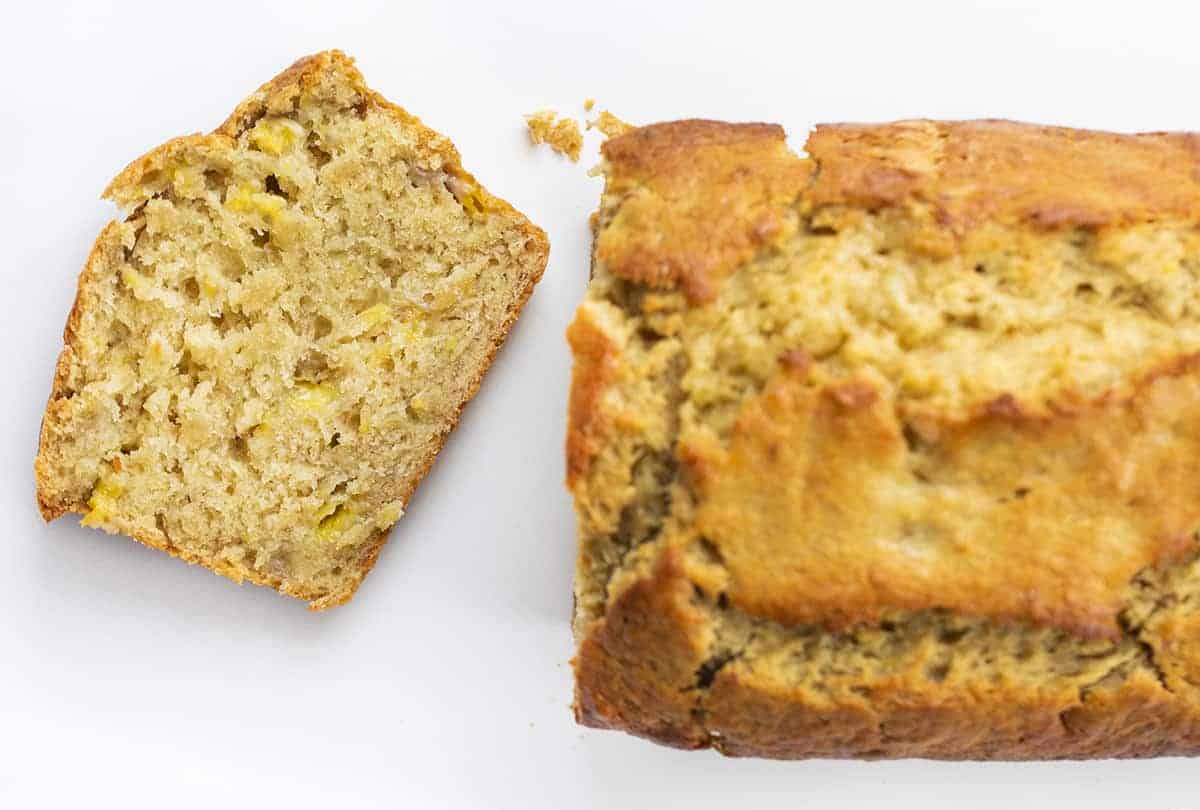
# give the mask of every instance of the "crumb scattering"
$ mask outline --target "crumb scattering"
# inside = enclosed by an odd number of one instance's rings
[[[634,126],[616,116],[607,110],[602,110],[595,119],[588,121],[587,129],[599,129],[608,139],[625,133],[634,128]]]
[[[583,106],[584,110],[590,112],[594,108],[595,104],[595,98],[588,98],[584,100]]]
[[[525,116],[528,131],[531,142],[535,145],[546,144],[557,153],[565,155],[576,163],[580,158],[583,141],[578,123],[573,119],[559,116],[553,110],[540,110]]]

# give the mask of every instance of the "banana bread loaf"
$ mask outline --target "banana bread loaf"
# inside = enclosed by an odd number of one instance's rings
[[[333,50],[301,60],[245,100],[216,132],[174,139],[130,164],[104,193],[130,213],[102,230],[80,279],[42,428],[36,471],[38,503],[46,520],[82,511],[83,524],[125,534],[231,578],[265,584],[322,608],[347,601],[371,566],[419,480],[423,477],[545,267],[549,246],[541,229],[475,183],[450,142],[367,88],[349,58]]]
[[[798,158],[775,125],[683,121],[639,128],[604,144],[606,187],[594,223],[593,280],[568,334],[575,358],[566,459],[580,535],[576,591],[576,716],[584,725],[620,729],[674,746],[769,757],[1088,758],[1195,753],[1200,746],[1200,222],[1200,137],[1187,134],[1120,135],[995,121],[819,126]]]

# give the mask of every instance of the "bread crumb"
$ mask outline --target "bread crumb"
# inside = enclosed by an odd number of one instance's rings
[[[586,98],[583,105],[584,110],[590,112],[594,108],[595,104],[595,98]]]
[[[614,115],[607,110],[602,110],[595,119],[588,121],[587,126],[588,129],[599,129],[608,139],[625,133],[634,128],[634,126]]]
[[[534,145],[545,144],[551,147],[554,151],[567,156],[574,162],[579,161],[583,140],[578,123],[572,119],[558,116],[553,110],[541,110],[525,116],[530,139]]]

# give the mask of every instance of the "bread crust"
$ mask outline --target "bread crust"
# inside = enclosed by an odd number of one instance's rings
[[[140,201],[139,179],[169,163],[178,150],[199,149],[232,145],[243,130],[271,111],[289,109],[297,96],[316,84],[320,75],[335,65],[346,72],[369,103],[416,131],[418,148],[440,155],[446,173],[470,183],[487,209],[518,218],[521,232],[527,239],[537,269],[517,294],[488,349],[485,361],[470,381],[465,395],[443,433],[417,464],[419,472],[399,499],[404,507],[428,471],[468,403],[477,392],[483,378],[544,271],[550,253],[546,234],[503,200],[490,194],[462,167],[460,155],[448,139],[425,126],[419,119],[368,88],[350,57],[335,49],[301,58],[242,101],[230,116],[211,133],[188,135],[172,139],[130,162],[101,194],[127,208]],[[87,513],[86,502],[64,502],[53,497],[44,456],[53,438],[55,405],[72,394],[68,378],[87,290],[102,270],[104,252],[119,250],[118,223],[112,222],[98,235],[77,285],[77,292],[64,329],[64,347],[57,362],[47,407],[41,426],[35,472],[38,509],[47,523],[67,513]],[[163,551],[238,582],[247,580],[307,601],[311,610],[322,610],[348,602],[378,558],[388,538],[388,531],[379,531],[366,546],[357,567],[357,576],[342,590],[328,593],[311,591],[265,573],[240,571],[224,563],[185,552],[155,534],[131,531],[130,536],[142,544]]]
[[[898,665],[888,677],[837,684],[827,696],[779,683],[738,660],[721,667],[708,685],[697,689],[696,673],[705,667],[709,618],[697,605],[677,555],[667,554],[649,577],[637,581],[608,607],[608,614],[582,637],[575,661],[577,722],[595,728],[612,728],[682,749],[714,748],[725,755],[779,758],[930,758],[934,760],[1033,760],[1196,755],[1200,750],[1200,715],[1195,703],[1166,690],[1152,672],[1137,670],[1116,688],[1100,685],[1081,690],[1070,684],[1047,684],[1035,691],[1010,684],[990,685],[982,695],[948,686],[931,686],[918,665]]]
[[[696,302],[711,300],[720,277],[762,249],[794,233],[798,220],[788,209],[808,180],[812,165],[796,160],[787,148],[782,127],[760,124],[731,125],[713,121],[685,121],[645,127],[606,141],[601,151],[609,166],[609,194],[620,199],[620,207],[612,216],[614,221],[596,234],[595,256],[621,278],[655,287],[680,287]],[[704,185],[692,182],[698,174],[706,178]]]
[[[653,321],[655,296],[679,295],[683,314],[707,307],[753,265],[783,253],[796,235],[858,226],[867,214],[901,234],[894,249],[924,261],[956,260],[1004,240],[1090,238],[1144,228],[1193,229],[1200,221],[1200,140],[1192,134],[1119,135],[995,121],[820,126],[808,140],[808,159],[789,153],[779,127],[684,121],[653,125],[610,140],[604,148],[608,184],[595,225],[594,271],[604,290],[581,307],[569,334],[574,356],[566,465],[584,539],[576,592],[601,593],[599,611],[576,613],[576,718],[589,727],[619,729],[682,749],[712,747],[733,756],[994,759],[1135,757],[1200,751],[1200,661],[1191,651],[1200,623],[1186,606],[1198,577],[1195,527],[1200,524],[1192,413],[1200,401],[1195,353],[1148,355],[1127,377],[1098,392],[1063,387],[1038,400],[1019,391],[970,398],[953,410],[900,394],[898,382],[869,373],[846,377],[827,358],[790,346],[765,384],[741,400],[726,433],[703,426],[677,429],[666,448],[644,436],[645,402],[630,394],[646,352],[680,337],[671,321]],[[648,535],[632,538],[628,525],[646,502],[635,466],[653,454],[670,457],[667,514]],[[913,564],[868,542],[913,528],[912,547],[935,549]],[[621,326],[604,324],[605,306],[623,312]],[[1000,655],[991,670],[969,656]],[[638,494],[610,507],[621,488]],[[965,553],[993,552],[985,565]],[[957,643],[959,622],[974,642]],[[1163,431],[1158,451],[1144,438]]]
[[[983,222],[1011,220],[1036,228],[1091,227],[1147,221],[1155,218],[1193,220],[1200,216],[1200,137],[1192,133],[1148,133],[1131,135],[1026,124],[1001,120],[942,122],[918,120],[881,125],[838,124],[817,126],[805,146],[822,170],[806,194],[806,204],[816,206],[840,204],[867,207],[920,203],[931,205],[936,221],[960,233]]]
[[[824,694],[787,684],[757,671],[753,663],[737,660],[721,665],[706,687],[697,686],[697,674],[706,668],[711,619],[697,604],[678,555],[666,555],[650,575],[637,581],[609,604],[607,616],[594,624],[581,639],[574,663],[576,681],[575,716],[579,723],[594,728],[619,730],[679,749],[713,748],[726,755],[789,759],[822,758],[989,760],[1128,758],[1200,754],[1200,710],[1188,691],[1171,691],[1149,669],[1135,669],[1117,685],[1045,684],[1036,690],[1009,683],[929,684],[921,660],[898,662],[890,674],[877,678],[842,678]]]
[[[895,403],[873,382],[857,381],[814,388],[788,374],[747,404],[727,449],[680,438],[698,502],[693,531],[719,545],[731,582],[725,590],[731,605],[790,625],[815,623],[836,631],[879,622],[888,610],[952,609],[1003,621],[1031,621],[1089,638],[1119,639],[1126,584],[1143,568],[1180,562],[1192,551],[1194,528],[1200,521],[1194,498],[1200,467],[1190,462],[1200,443],[1191,425],[1200,423],[1200,379],[1195,356],[1171,364],[1170,373],[1155,373],[1128,399],[1105,396],[1060,415],[1030,416],[1008,401],[986,403],[970,421],[941,425],[931,468],[972,471],[982,482],[923,482],[911,472],[915,454],[908,449]],[[914,557],[882,555],[875,550],[878,537],[906,537],[913,547],[933,546],[935,553]],[[1168,441],[1147,447],[1131,439],[1146,424],[1175,425]],[[983,548],[965,568],[960,554],[935,552],[969,543]],[[1064,571],[1089,573],[1063,590]],[[994,589],[996,570],[1004,570],[1006,588]],[[811,534],[810,542],[791,544],[785,538]],[[1104,515],[1105,537],[1095,538],[1099,517]],[[776,482],[805,481],[800,492]],[[1030,484],[1029,469],[1039,468],[1039,484]],[[838,510],[822,509],[825,500],[837,500]]]

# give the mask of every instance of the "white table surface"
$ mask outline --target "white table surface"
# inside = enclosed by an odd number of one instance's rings
[[[28,0],[0,11],[0,216],[4,315],[0,319],[0,504],[7,531],[0,545],[0,807],[608,807],[762,808],[779,807],[1153,806],[1162,809],[1200,807],[1200,764],[1185,760],[1082,764],[780,763],[674,751],[619,734],[579,729],[569,713],[572,643],[568,627],[574,542],[562,455],[569,359],[563,333],[587,279],[588,229],[601,181],[585,175],[597,152],[592,139],[580,165],[527,145],[521,115],[546,105],[579,116],[585,96],[635,123],[689,116],[782,122],[797,150],[816,121],[941,117],[1002,117],[1121,130],[1200,128],[1194,85],[1200,73],[1196,4],[829,2],[817,4],[603,2],[385,3],[59,3]],[[247,92],[302,54],[337,46],[356,57],[370,84],[455,140],[470,171],[548,230],[553,246],[549,269],[479,393],[353,604],[321,615],[263,588],[243,587],[68,518],[46,527],[35,511],[31,468],[40,418],[76,277],[96,233],[116,211],[97,195],[124,163],[170,136],[214,127]]]

